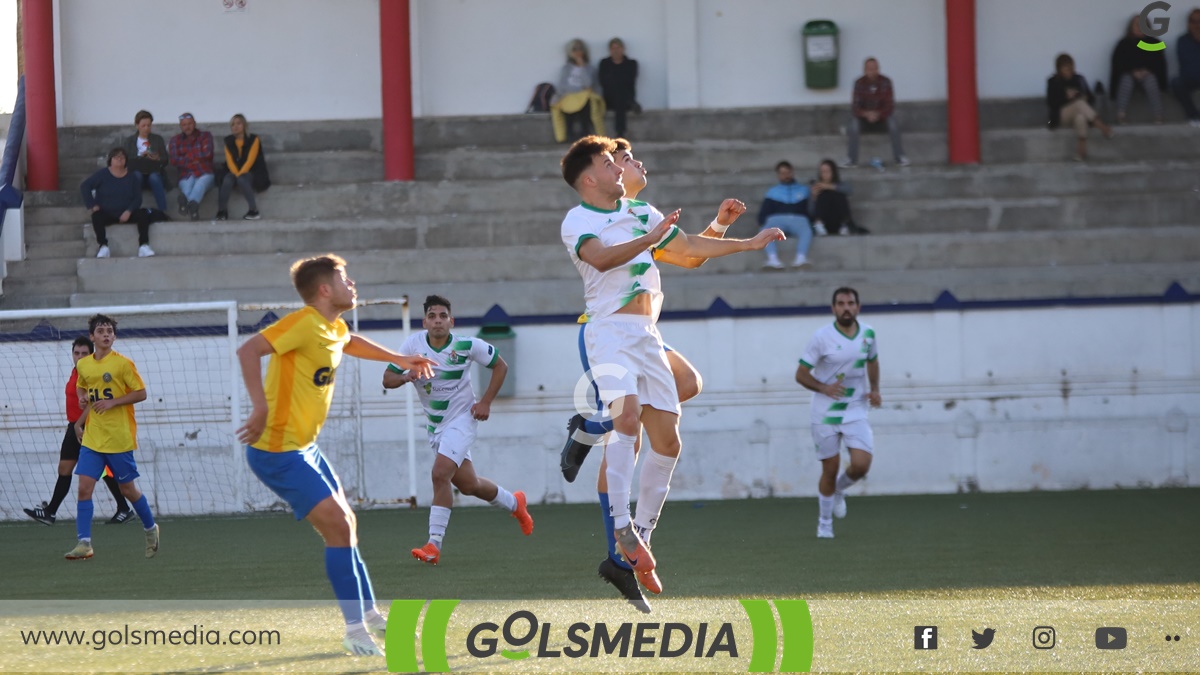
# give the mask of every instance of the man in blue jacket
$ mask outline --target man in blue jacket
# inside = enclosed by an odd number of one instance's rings
[[[1179,39],[1176,46],[1180,75],[1171,82],[1172,91],[1180,101],[1192,126],[1200,127],[1200,113],[1192,97],[1194,91],[1200,88],[1200,9],[1195,9],[1188,16],[1188,32]]]
[[[807,252],[812,239],[813,231],[807,216],[808,208],[809,187],[795,181],[793,165],[786,161],[780,161],[775,168],[779,183],[768,190],[758,215],[759,228],[779,228],[789,237],[796,237],[798,241],[796,255],[792,267],[799,267],[807,265]],[[771,242],[765,247],[766,259],[763,265],[764,269],[782,270],[785,266],[779,261],[776,242]]]

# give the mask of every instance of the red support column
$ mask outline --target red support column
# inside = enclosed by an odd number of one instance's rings
[[[382,125],[385,181],[412,181],[415,176],[414,142],[412,106],[412,73],[410,29],[410,0],[380,0],[380,35],[382,102]]]
[[[27,189],[31,191],[57,191],[59,186],[54,47],[53,14],[53,3],[48,0],[22,0],[23,22],[22,38],[24,51],[26,119]]]
[[[979,117],[976,72],[975,0],[945,0],[947,37],[948,131],[949,160],[951,164],[976,164],[980,162]]]

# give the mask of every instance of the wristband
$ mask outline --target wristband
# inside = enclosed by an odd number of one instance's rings
[[[709,224],[708,228],[712,230],[718,234],[723,234],[727,231],[730,226],[728,225],[721,225],[715,219]]]

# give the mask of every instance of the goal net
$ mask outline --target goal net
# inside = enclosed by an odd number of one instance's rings
[[[0,394],[0,447],[7,469],[0,473],[0,520],[26,520],[23,510],[50,499],[58,471],[60,448],[66,428],[66,385],[73,369],[72,344],[77,337],[86,336],[89,316],[106,314],[119,322],[114,350],[132,359],[146,385],[147,399],[136,405],[138,484],[157,514],[170,515],[228,514],[287,508],[278,497],[261,485],[247,467],[243,449],[233,433],[250,411],[235,350],[249,336],[293,308],[287,305],[242,305],[231,302],[203,303],[0,312],[0,343],[7,385]],[[412,490],[403,482],[405,441],[412,452],[411,430],[405,440],[404,406],[393,398],[388,404],[398,430],[389,446],[392,485],[372,499],[366,479],[377,469],[363,441],[363,397],[381,396],[381,387],[364,386],[362,365],[348,357],[339,370],[333,405],[318,442],[340,476],[350,501],[362,505],[406,501]],[[115,508],[107,491],[100,485],[95,492],[97,518]],[[57,512],[59,518],[74,519],[77,482]],[[394,327],[395,335],[407,332],[407,305],[400,301],[388,301],[402,306],[404,328]],[[357,311],[346,315],[347,321],[356,323]],[[395,346],[397,338],[379,340]]]

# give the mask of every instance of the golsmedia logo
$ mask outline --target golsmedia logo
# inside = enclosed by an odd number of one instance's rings
[[[1158,10],[1167,11],[1171,10],[1171,5],[1165,1],[1159,0],[1149,4],[1143,9],[1138,18],[1139,28],[1144,35],[1154,38],[1161,38],[1169,31],[1170,17],[1156,17],[1151,21],[1151,13]],[[1160,51],[1166,48],[1165,42],[1160,42],[1149,43],[1140,39],[1137,46],[1144,51]]]
[[[805,672],[811,669],[813,654],[813,629],[808,604],[802,600],[740,600],[751,627],[750,634],[739,634],[734,622],[575,622],[563,624],[540,620],[532,610],[520,609],[497,621],[482,621],[468,627],[462,644],[452,645],[452,652],[467,661],[460,671],[492,669],[506,661],[520,661],[531,658],[568,659],[619,658],[706,659],[705,670],[728,671],[741,667],[734,662],[747,644],[752,644],[748,672],[775,672],[777,658],[781,672]],[[425,672],[450,672],[446,645],[451,616],[459,600],[430,600],[419,634],[417,630],[425,600],[399,600],[392,603],[385,642],[388,671],[393,672],[419,672],[418,653]],[[653,668],[658,671],[670,671],[670,661],[658,660]],[[780,629],[782,633],[782,654],[777,653]],[[694,670],[694,664],[680,664],[680,669]]]

